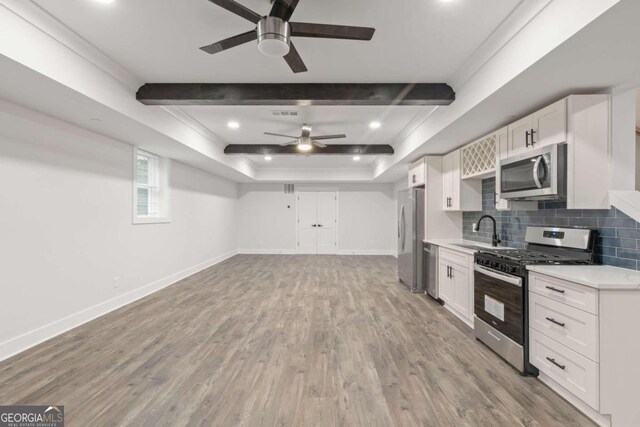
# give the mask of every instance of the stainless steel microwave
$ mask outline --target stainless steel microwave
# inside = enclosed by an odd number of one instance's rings
[[[567,183],[567,143],[544,146],[534,150],[530,150],[522,154],[505,159],[500,162],[500,197],[504,199],[529,200],[559,200],[566,199]]]

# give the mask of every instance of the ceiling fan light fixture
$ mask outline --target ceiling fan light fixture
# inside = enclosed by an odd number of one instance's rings
[[[297,146],[300,151],[310,151],[312,148],[312,143],[310,139],[311,138],[307,138],[301,137],[298,142],[298,146]]]
[[[257,23],[257,39],[259,51],[266,56],[273,57],[284,57],[289,53],[290,47],[291,28],[289,23],[277,17],[271,16],[265,16]]]

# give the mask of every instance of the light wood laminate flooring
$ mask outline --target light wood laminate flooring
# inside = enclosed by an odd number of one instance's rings
[[[356,256],[238,255],[224,262],[0,363],[0,404],[64,404],[68,426],[179,426],[183,425],[234,426],[591,426],[592,422],[535,378],[524,378],[474,338],[472,331],[439,305],[422,295],[412,294],[397,280],[396,261],[394,257]]]

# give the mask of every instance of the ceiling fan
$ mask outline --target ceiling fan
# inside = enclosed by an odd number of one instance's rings
[[[273,0],[273,6],[268,16],[262,16],[233,0],[208,0],[223,8],[256,24],[255,29],[200,48],[211,55],[243,44],[257,39],[259,51],[268,56],[282,56],[294,73],[306,72],[307,69],[291,40],[291,36],[302,37],[359,40],[371,40],[375,31],[375,28],[309,23],[289,22],[299,0]]]
[[[301,134],[299,137],[274,133],[266,132],[263,134],[268,135],[281,137],[294,138],[294,140],[286,143],[280,144],[281,146],[296,145],[299,150],[304,151],[308,151],[312,149],[314,145],[320,148],[327,148],[325,144],[318,142],[320,140],[324,140],[346,138],[345,134],[311,136],[312,129],[311,125],[303,124]]]

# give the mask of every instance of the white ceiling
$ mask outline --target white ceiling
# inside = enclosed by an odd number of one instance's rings
[[[277,144],[289,142],[293,139],[265,135],[264,132],[269,132],[295,136],[300,136],[301,125],[306,123],[312,125],[312,135],[346,134],[347,138],[325,141],[329,144],[395,144],[413,130],[423,118],[436,108],[431,106],[423,107],[412,106],[396,107],[364,106],[304,106],[282,107],[248,106],[186,106],[179,109],[213,132],[220,144]],[[246,156],[262,167],[312,167],[316,168],[341,167],[364,167],[373,163],[378,156],[361,156],[360,162],[354,162],[350,156],[275,156],[271,162],[265,162],[262,156]],[[373,120],[383,123],[379,129],[372,129],[368,126]],[[231,129],[226,124],[231,121],[237,121],[241,126],[237,129]],[[298,115],[274,115],[274,112],[296,113]]]
[[[251,29],[253,24],[205,0],[116,0],[111,4],[102,4],[94,0],[31,0],[144,82],[379,82],[447,82],[522,0],[406,0],[395,2],[384,0],[301,0],[292,19],[296,21],[368,26],[376,27],[372,42],[297,38],[295,43],[310,72],[294,75],[282,59],[265,57],[250,43],[216,55],[204,54],[198,47]],[[312,124],[315,134],[345,133],[349,138],[329,143],[394,144],[401,140],[433,111],[433,107],[237,107],[180,107],[184,112],[210,130],[219,144],[278,143],[286,141],[262,135],[264,131],[296,135],[302,122]],[[356,163],[348,156],[279,156],[267,164],[261,156],[247,156],[260,168],[322,168],[371,167],[378,157],[369,156]],[[238,0],[244,5],[261,14],[268,14],[270,0]],[[272,110],[298,110],[299,117],[274,117]],[[384,124],[379,130],[371,131],[367,124],[377,119]],[[225,124],[231,120],[241,122],[240,130],[230,130]]]
[[[253,29],[253,24],[205,0],[119,0],[107,5],[91,0],[32,0],[82,36],[117,62],[147,82],[424,82],[447,82],[481,44],[522,0],[404,0],[400,1],[378,0],[301,0],[291,21],[312,22],[376,27],[376,32],[371,42],[301,38],[294,39],[297,48],[310,71],[295,76],[282,59],[265,57],[259,53],[255,44],[249,43],[213,56],[200,51],[199,47]],[[270,0],[238,0],[244,5],[260,14],[267,14],[270,8]]]

